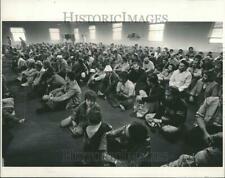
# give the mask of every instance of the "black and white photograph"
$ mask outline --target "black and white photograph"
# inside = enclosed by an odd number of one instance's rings
[[[222,166],[222,26],[222,22],[171,22],[156,24],[124,22],[118,23],[84,23],[62,22],[3,22],[3,57],[2,61],[3,69],[3,97],[2,101],[3,117],[3,152],[4,166],[148,166],[170,166],[174,167],[191,166]]]
[[[222,168],[224,164],[223,119],[223,21],[219,20],[189,21],[171,21],[168,14],[134,15],[124,11],[115,15],[107,14],[79,14],[65,9],[60,15],[62,20],[56,21],[3,19],[1,25],[1,43],[2,47],[1,56],[1,119],[2,139],[1,164],[3,168],[33,168],[37,167],[66,168],[116,168],[158,168],[162,169],[174,167],[182,168],[186,167]]]

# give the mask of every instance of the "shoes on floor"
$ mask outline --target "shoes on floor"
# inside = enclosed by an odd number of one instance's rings
[[[104,94],[100,91],[98,91],[97,94],[99,96],[103,96]]]
[[[26,83],[21,84],[21,86],[26,87],[30,85],[26,82]]]
[[[18,76],[16,79],[19,81],[22,81],[22,76]]]
[[[125,107],[124,106],[120,104],[119,106],[122,111],[125,111]]]
[[[25,118],[21,119],[19,121],[20,125],[21,124],[25,122]]]

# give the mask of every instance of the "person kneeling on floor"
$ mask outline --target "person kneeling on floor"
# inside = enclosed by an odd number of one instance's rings
[[[50,92],[49,95],[44,95],[42,99],[44,103],[44,105],[43,107],[38,109],[37,112],[41,112],[58,109],[64,109],[66,106],[67,110],[69,108],[78,106],[81,100],[81,90],[76,80],[75,79],[74,74],[71,72],[69,72],[66,77],[66,83],[65,85]]]

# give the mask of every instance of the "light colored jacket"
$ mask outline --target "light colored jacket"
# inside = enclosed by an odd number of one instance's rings
[[[70,99],[75,104],[73,105],[78,105],[81,101],[81,90],[77,82],[78,81],[73,81],[61,87],[61,91],[63,91],[63,94],[59,96],[55,97],[54,96],[54,101],[56,102],[60,102],[65,101]]]
[[[206,84],[206,87],[204,93],[204,98],[212,96],[218,96],[219,89],[218,87],[218,83],[214,81],[212,82],[208,82],[210,83]],[[191,91],[190,94],[194,96],[199,96],[203,89],[204,81],[203,83],[202,79],[199,79],[194,87]]]
[[[200,107],[196,114],[197,117],[202,117],[206,123],[206,124],[210,122],[211,122],[212,119],[216,119],[214,117],[218,107],[220,106],[220,102],[219,97],[210,97],[206,98],[204,102]],[[221,125],[222,121],[222,117],[221,116],[220,120],[215,120],[211,123],[218,125]]]

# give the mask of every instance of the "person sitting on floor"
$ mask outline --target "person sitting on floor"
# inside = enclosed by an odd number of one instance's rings
[[[114,70],[115,71],[119,74],[124,71],[128,72],[128,71],[130,68],[130,66],[126,57],[123,57],[122,63],[119,63],[115,65]]]
[[[151,114],[147,114],[145,117],[145,118],[147,122],[150,127],[159,127],[168,138],[174,134],[178,133],[178,131],[181,131],[182,126],[183,126],[186,119],[186,115],[187,109],[185,104],[179,97],[179,96],[170,95],[163,103],[163,105],[160,105],[160,106],[157,113],[153,116]]]
[[[42,75],[40,73],[44,74],[42,73],[44,72],[42,66],[42,62],[40,61],[36,61],[34,65],[35,65],[35,70],[32,71],[28,77],[27,75],[27,81],[24,83],[20,85],[23,86],[32,86],[34,81],[35,81],[36,78],[36,82],[38,77],[38,76]]]
[[[104,165],[104,163],[102,157],[102,153],[106,151],[107,149],[106,137],[106,133],[113,129],[112,128],[112,127],[102,121],[102,116],[100,111],[96,110],[92,110],[88,113],[87,117],[88,123],[84,127],[84,143],[83,148],[84,154],[84,158],[83,162],[85,166],[97,166]]]
[[[188,50],[189,51],[185,54],[190,56],[189,57],[193,59],[196,54],[196,52],[195,52],[193,47],[189,47]]]
[[[223,62],[218,60],[216,61],[215,62],[215,66],[214,70],[216,74],[216,79],[215,80],[219,85],[223,85]]]
[[[164,68],[162,72],[157,75],[160,82],[164,82],[167,83],[168,82],[169,84],[169,81],[172,75],[175,68],[176,67],[172,64],[167,64],[169,65],[165,68]]]
[[[62,109],[66,107],[67,109],[73,106],[74,107],[78,106],[80,104],[81,98],[81,90],[77,82],[73,73],[71,72],[69,72],[66,76],[66,83],[65,85],[50,92],[49,95],[44,95],[42,99],[44,101],[45,105],[45,107],[39,109],[36,111],[40,112],[48,110]]]
[[[181,96],[179,97],[183,97],[185,96],[185,92],[188,88],[191,83],[192,77],[191,73],[188,70],[187,72],[188,65],[189,65],[187,61],[183,60],[181,60],[178,69],[174,71],[170,79],[169,84],[170,89],[171,87],[172,93],[176,93],[177,94]]]
[[[67,72],[68,66],[67,62],[63,57],[62,55],[57,55],[56,57],[57,59],[56,64],[57,62],[57,75],[58,73],[61,77],[65,78]]]
[[[110,65],[106,65],[105,69],[104,70],[104,74],[103,74],[98,77],[94,79],[97,81],[99,81],[101,78],[101,81],[99,85],[98,95],[101,96],[105,97],[105,99],[109,99],[110,101],[112,94],[116,93],[115,92],[117,83],[118,83],[119,79],[119,77],[115,71],[113,71],[111,66]],[[102,76],[103,75],[105,76]]]
[[[202,69],[200,67],[200,61],[196,56],[195,58],[191,64],[191,66],[187,69],[192,75],[192,80],[190,85],[189,88],[192,89],[196,83],[202,76]]]
[[[90,69],[90,74],[88,82],[87,80],[87,85],[89,88],[97,93],[99,89],[100,84],[105,76],[105,72],[102,70],[104,69],[101,65],[99,66],[94,69]]]
[[[196,118],[197,124],[189,133],[188,138],[188,142],[192,144],[196,144],[200,150],[194,156],[190,155],[180,155],[179,159],[165,165],[163,166],[176,167],[193,167],[198,166],[204,167],[213,166],[222,166],[223,142],[223,133],[222,126],[223,128],[222,119],[222,101],[223,99],[221,95],[220,97],[210,97],[206,98],[204,102],[199,109],[196,114]]]
[[[199,151],[193,155],[182,154],[178,159],[169,163],[162,165],[162,167],[219,167],[223,165],[222,162],[223,162],[222,157],[222,150],[218,148],[214,147],[209,147]],[[222,139],[222,134],[221,137]]]
[[[83,80],[86,80],[87,78],[88,70],[88,66],[80,54],[78,61],[77,61],[73,64],[72,71],[73,71],[75,75],[75,79],[77,80],[78,84],[81,84]]]
[[[50,61],[46,60],[43,63],[43,70],[44,70],[42,75],[41,75],[39,80],[38,80],[36,84],[35,91],[37,91],[37,94],[41,96],[41,97],[45,94],[49,94],[49,92],[55,89],[60,87],[66,83],[64,79],[60,76],[57,74],[55,74],[51,65]]]
[[[212,96],[218,96],[219,89],[219,85],[218,84],[215,80],[215,73],[212,71],[206,71],[205,73],[204,71],[202,78],[198,80],[196,84],[192,90],[190,91],[190,95],[189,100],[190,102],[194,102],[194,100],[199,107],[205,99],[206,98]]]
[[[25,56],[23,54],[19,54],[19,58],[17,62],[17,70],[19,73],[27,69],[27,61],[25,60]],[[23,76],[19,75],[19,77],[17,78],[20,82],[21,81],[21,77]]]
[[[222,132],[223,124],[222,112],[223,104],[223,100],[222,96],[218,97],[213,96],[205,99],[205,100],[196,113],[196,123],[197,123],[189,132],[187,136],[187,139],[188,143],[192,144],[195,146],[200,147],[211,146],[211,145],[216,143],[217,136],[221,135],[218,133]],[[219,145],[217,146],[221,147],[222,142],[220,142],[216,144]],[[195,139],[193,141],[193,138],[197,138]]]
[[[106,136],[107,142],[107,152],[104,153],[104,161],[112,164],[115,166],[150,166],[151,162],[151,158],[150,137],[148,136],[148,132],[146,126],[139,122],[135,121],[134,121],[130,124],[128,124],[117,129],[108,132]]]
[[[132,62],[131,68],[128,73],[128,79],[135,84],[135,89],[136,91],[134,92],[138,93],[138,91],[145,88],[146,86],[146,80],[147,76],[145,72],[140,66],[140,62],[136,59],[135,58]]]
[[[34,59],[30,59],[28,60],[27,61],[27,69],[21,73],[22,75],[21,82],[24,83],[20,85],[23,86],[27,86],[27,83],[26,82],[30,80],[34,80],[33,79],[37,72],[35,66],[35,61]]]
[[[13,138],[13,135],[11,131],[13,127],[17,124],[20,124],[24,123],[25,119],[26,118],[18,118],[15,113],[14,103],[14,99],[12,98],[5,98],[3,99],[2,100],[2,157],[5,158],[7,151],[7,149],[9,145]]]
[[[170,92],[169,83],[170,79],[175,69],[175,66],[172,64],[168,64],[168,66],[164,68],[162,72],[157,75],[159,80],[160,85],[164,88],[165,97],[166,99],[169,94],[170,96]]]
[[[21,118],[23,119],[16,117],[15,113],[14,98],[6,98],[2,99],[2,113],[3,121],[4,125],[6,123],[12,122],[17,123],[22,123],[26,120],[23,118]]]
[[[31,85],[32,85],[33,88],[35,88],[39,83],[43,74],[44,74],[45,70],[43,67],[43,65],[41,61],[36,61],[35,65],[36,69],[38,72],[34,78],[34,80],[33,80]]]
[[[151,61],[150,60],[148,57],[145,57],[143,61],[143,65],[142,63],[143,69],[146,73],[153,72],[155,68],[154,63]]]
[[[136,100],[136,102],[134,106],[134,111],[136,111],[137,115],[137,117],[143,117],[147,112],[152,113],[154,113],[158,111],[160,104],[163,98],[163,90],[160,86],[158,80],[158,78],[156,74],[152,74],[147,78],[147,82],[148,86],[146,88],[145,93],[149,93],[145,95],[142,94],[142,97],[141,95],[137,95]],[[142,92],[144,91],[142,90],[141,90]],[[140,91],[139,92],[140,94]]]
[[[120,79],[121,79],[117,84],[115,97],[112,106],[114,107],[118,107],[118,105],[121,109],[122,110],[130,109],[133,105],[134,101],[135,90],[135,86],[128,78],[128,74],[127,72],[123,72],[122,74],[121,72]]]
[[[74,136],[79,136],[83,135],[84,131],[84,127],[87,125],[88,121],[87,116],[89,112],[94,111],[101,111],[100,108],[99,104],[96,102],[97,96],[95,92],[91,90],[85,93],[85,100],[81,103],[75,108],[73,110],[71,115],[65,119],[61,121],[61,127],[68,127]]]

